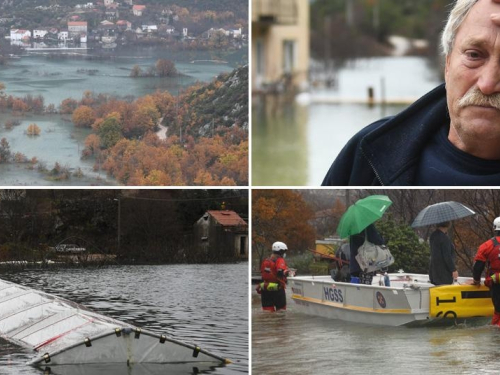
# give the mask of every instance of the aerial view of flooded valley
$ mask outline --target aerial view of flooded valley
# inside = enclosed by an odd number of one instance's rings
[[[248,3],[244,1],[231,2],[231,7],[224,5],[228,2],[189,1],[178,4],[174,1],[107,1],[92,3],[80,3],[70,0],[40,1],[0,2],[0,184],[7,185],[243,185],[248,184],[248,20]]]

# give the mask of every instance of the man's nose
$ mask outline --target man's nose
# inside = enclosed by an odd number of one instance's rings
[[[485,95],[489,95],[500,92],[500,61],[490,60],[483,68],[481,72],[478,80],[477,85],[481,92]]]

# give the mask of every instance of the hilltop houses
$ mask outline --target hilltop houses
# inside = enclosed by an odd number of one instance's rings
[[[58,34],[58,40],[63,41],[63,42],[68,40],[69,38],[69,34],[68,30],[60,30]]]
[[[153,5],[155,6],[137,4],[140,0],[99,0],[95,2],[83,2],[67,9],[67,13],[61,17],[68,26],[61,29],[54,27],[55,19],[51,19],[47,24],[34,25],[33,29],[7,28],[0,28],[0,37],[10,38],[12,44],[16,44],[28,48],[30,43],[38,42],[37,47],[64,48],[84,47],[79,44],[89,42],[89,48],[99,48],[99,43],[104,48],[104,43],[108,49],[111,41],[120,46],[136,43],[172,43],[178,41],[189,41],[192,47],[196,47],[198,42],[201,46],[205,44],[214,44],[208,39],[217,37],[218,42],[221,38],[237,46],[244,40],[241,28],[237,29],[214,27],[202,34],[189,34],[187,27],[189,21],[179,18],[175,7]],[[4,35],[9,31],[11,35]],[[145,12],[150,9],[155,11]]]
[[[46,29],[34,29],[32,34],[34,39],[42,39],[47,35],[49,31]]]
[[[144,11],[145,11],[146,7],[145,5],[133,5],[132,11],[133,11],[134,16],[142,16]]]
[[[31,37],[31,31],[22,29],[11,29],[10,33],[10,37],[11,41],[15,41],[19,42],[24,41],[29,41]]]
[[[79,38],[82,43],[87,43],[88,23],[85,21],[69,21],[68,24],[68,28],[69,38]]]

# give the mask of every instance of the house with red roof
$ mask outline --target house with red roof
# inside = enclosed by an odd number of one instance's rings
[[[249,246],[248,233],[248,224],[235,212],[231,210],[209,210],[194,224],[194,233],[195,248],[199,249],[207,256],[213,255],[216,259],[225,258],[236,258],[247,259]]]
[[[132,9],[134,16],[142,16],[144,11],[146,8],[146,6],[144,5],[133,5]]]

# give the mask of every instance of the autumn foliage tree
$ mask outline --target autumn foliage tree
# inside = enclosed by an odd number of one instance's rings
[[[63,100],[59,108],[59,112],[62,114],[72,114],[75,109],[77,108],[78,104],[78,103],[76,100],[69,98]]]
[[[314,229],[308,222],[315,216],[313,212],[305,202],[300,194],[291,190],[278,189],[260,190],[254,189],[252,192],[252,248],[255,252],[259,265],[270,250],[273,242],[277,241],[281,241],[286,243],[291,254],[313,248],[316,236]]]
[[[157,60],[156,65],[155,65],[158,76],[163,77],[169,77],[177,75],[177,70],[173,61],[165,59],[161,59]]]
[[[37,124],[33,123],[29,125],[27,129],[26,134],[30,136],[36,136],[40,135],[41,130]]]
[[[61,103],[60,109],[66,113],[71,113],[76,126],[91,126],[93,134],[86,139],[82,157],[97,156],[94,169],[104,169],[121,183],[127,185],[194,185],[205,186],[212,185],[225,186],[248,185],[248,114],[243,105],[237,103],[247,103],[248,88],[243,67],[236,73],[220,77],[206,89],[200,84],[186,91],[181,98],[176,98],[166,91],[159,91],[137,99],[127,98],[120,99],[100,94],[96,96],[91,91],[85,92],[80,102],[67,99]],[[224,109],[215,115],[219,120],[213,121],[209,137],[196,128],[207,119],[214,119],[214,108]],[[167,139],[161,139],[155,134],[162,122],[168,129]],[[182,135],[172,125],[171,120],[184,129]],[[215,101],[225,102],[214,107]],[[226,117],[228,126],[222,123]],[[204,115],[208,110],[212,115]],[[197,101],[198,93],[202,99]]]
[[[90,107],[84,105],[77,107],[74,111],[72,116],[72,120],[75,126],[78,127],[86,127],[90,128],[96,119],[95,116],[94,110]]]

